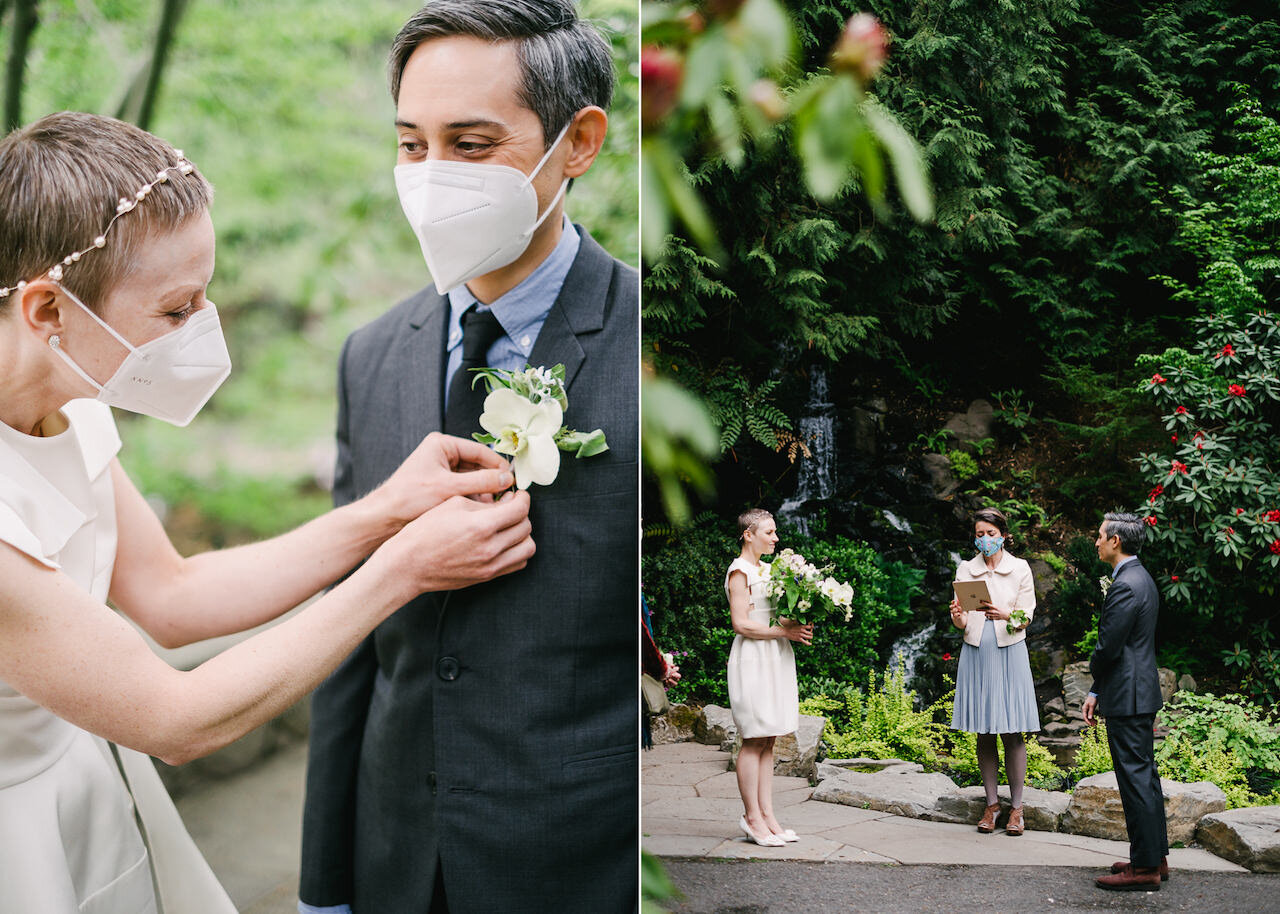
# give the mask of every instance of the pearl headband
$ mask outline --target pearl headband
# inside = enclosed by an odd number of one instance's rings
[[[62,280],[64,267],[77,262],[87,253],[105,247],[106,237],[119,218],[135,209],[139,203],[146,199],[156,184],[166,183],[171,177],[170,173],[175,171],[184,176],[191,174],[195,168],[185,157],[182,151],[175,149],[174,153],[177,160],[174,164],[156,173],[153,181],[143,185],[132,197],[121,197],[118,202],[115,214],[101,234],[94,238],[93,243],[84,249],[68,254],[57,264],[47,271],[47,277],[56,283]],[[0,287],[0,300],[7,298],[11,293],[24,291],[27,281],[23,280],[10,287]]]

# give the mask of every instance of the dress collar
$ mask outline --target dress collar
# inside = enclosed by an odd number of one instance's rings
[[[975,556],[968,564],[970,573],[976,576],[985,574],[989,571],[993,571],[998,574],[1005,575],[1014,572],[1014,557],[1005,550],[999,563],[995,569],[989,569],[986,564],[985,559],[981,554]]]

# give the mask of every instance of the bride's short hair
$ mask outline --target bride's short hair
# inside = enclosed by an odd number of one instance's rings
[[[743,541],[746,532],[753,530],[758,524],[767,519],[772,519],[773,515],[765,509],[757,508],[753,508],[745,511],[739,515],[737,520],[739,532],[739,542]]]
[[[175,166],[183,157],[172,146],[140,128],[114,118],[78,112],[59,112],[40,119],[0,139],[0,286],[13,289],[19,281],[37,280],[77,251],[92,249],[63,267],[62,283],[88,306],[97,309],[103,297],[124,277],[141,244],[150,236],[175,229],[206,210],[212,201],[213,189],[193,166],[180,172]],[[104,244],[95,247],[95,239],[103,238],[123,199],[133,201],[144,187],[148,188],[140,201],[111,227]],[[170,172],[164,181],[156,180],[161,170]],[[0,298],[0,314],[11,298]]]

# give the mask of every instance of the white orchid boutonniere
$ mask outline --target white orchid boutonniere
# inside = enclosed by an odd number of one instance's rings
[[[528,367],[520,372],[489,368],[477,369],[477,381],[482,377],[489,389],[479,422],[485,432],[472,435],[476,440],[493,446],[497,452],[511,457],[518,489],[527,489],[531,484],[551,485],[559,474],[560,451],[573,452],[579,458],[589,457],[609,450],[603,431],[579,432],[563,426],[563,415],[568,406],[564,381],[565,369],[563,363],[550,367]]]
[[[1099,578],[1099,584],[1102,596],[1105,599],[1113,580],[1114,579],[1110,576],[1105,575]]]

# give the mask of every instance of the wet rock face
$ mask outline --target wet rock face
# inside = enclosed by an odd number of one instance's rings
[[[978,399],[971,402],[966,412],[954,414],[949,418],[944,428],[951,432],[954,441],[962,444],[966,444],[992,437],[992,432],[994,421],[994,410],[991,404],[984,399]]]

